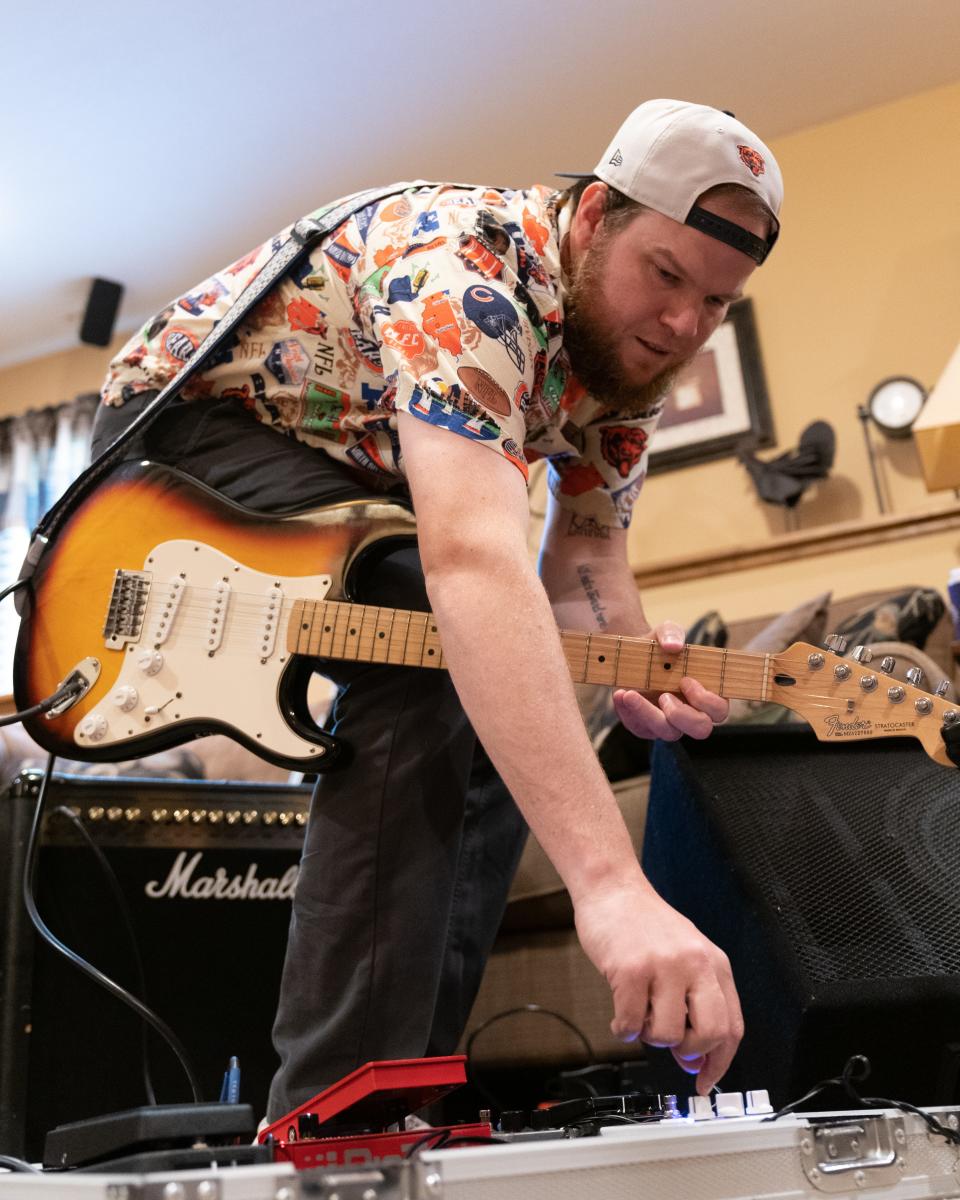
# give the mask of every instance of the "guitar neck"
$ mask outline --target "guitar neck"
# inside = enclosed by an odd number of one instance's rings
[[[596,633],[560,630],[561,643],[573,682],[660,692],[678,692],[682,676],[692,675],[710,690],[726,698],[766,700],[773,670],[771,656],[688,644],[681,651],[667,654],[653,639]],[[432,613],[367,606],[338,601],[296,600],[288,623],[286,645],[290,653],[321,658],[443,669],[447,666]]]

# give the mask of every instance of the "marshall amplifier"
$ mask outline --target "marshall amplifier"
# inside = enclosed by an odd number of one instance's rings
[[[217,1100],[229,1056],[237,1055],[241,1069],[241,1099],[262,1114],[276,1061],[270,1038],[310,790],[309,784],[296,786],[53,775],[48,793],[38,864],[36,894],[41,917],[60,940],[121,985],[138,995],[170,1026],[189,1053],[207,1100]],[[40,1156],[44,1134],[53,1126],[147,1103],[143,1066],[145,1046],[157,1101],[168,1104],[192,1099],[186,1076],[171,1050],[126,1007],[69,964],[35,934],[21,900],[23,856],[42,776],[37,770],[20,774],[0,801],[0,1071],[0,1152]],[[131,932],[103,867],[71,817],[78,818],[113,870],[130,910]],[[142,962],[146,994],[140,995],[133,940]]]

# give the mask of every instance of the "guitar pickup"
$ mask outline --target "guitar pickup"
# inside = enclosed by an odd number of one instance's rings
[[[160,592],[155,599],[155,603],[160,607],[149,641],[156,646],[163,644],[168,638],[185,589],[185,584],[182,576],[177,576],[168,584],[165,592]]]
[[[262,614],[262,628],[259,647],[261,661],[268,659],[275,648],[278,626],[282,608],[283,598],[283,590],[276,584],[267,591],[266,602]]]
[[[231,587],[226,580],[221,579],[216,583],[207,628],[207,635],[205,649],[209,655],[213,655],[222,643],[226,617],[231,597]]]

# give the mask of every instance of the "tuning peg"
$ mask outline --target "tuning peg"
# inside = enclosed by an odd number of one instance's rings
[[[868,646],[862,645],[858,645],[853,650],[851,656],[854,661],[865,664],[871,662],[873,658],[873,652]]]
[[[922,668],[916,666],[909,668],[906,672],[906,679],[913,687],[921,688],[925,681],[925,676]]]
[[[887,655],[882,658],[880,664],[880,669],[883,673],[891,675],[896,665],[896,660],[893,656]]]
[[[825,647],[838,655],[842,655],[846,648],[848,640],[845,636],[835,633],[827,636],[824,643]]]
[[[947,678],[943,678],[938,684],[934,690],[934,693],[937,697],[942,698],[946,695],[950,688],[950,682]]]

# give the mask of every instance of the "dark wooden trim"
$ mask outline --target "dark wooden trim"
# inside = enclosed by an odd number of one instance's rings
[[[876,547],[886,543],[960,529],[960,504],[950,508],[923,514],[885,516],[874,519],[852,521],[821,528],[785,534],[773,542],[741,547],[735,546],[664,561],[633,571],[639,588],[650,588],[695,578],[701,578],[773,565],[784,561],[842,552],[862,547]]]

